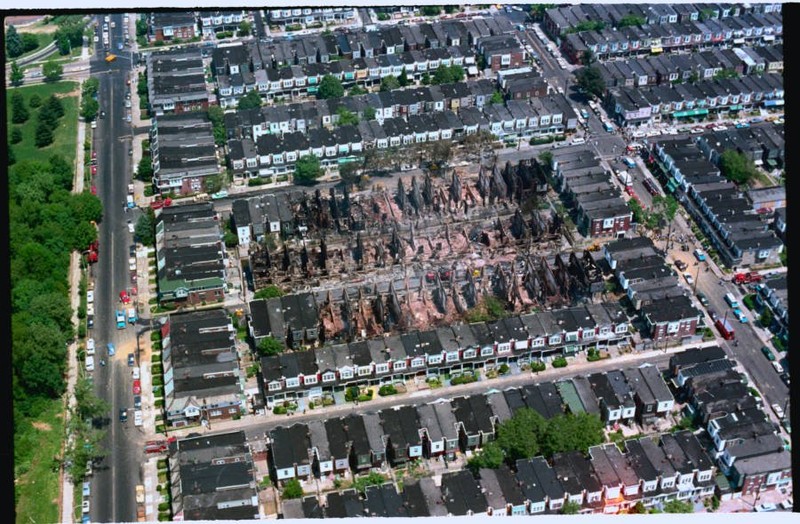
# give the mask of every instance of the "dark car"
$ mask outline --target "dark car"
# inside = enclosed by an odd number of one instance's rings
[[[709,302],[705,294],[699,291],[696,295],[699,301],[704,307],[708,307],[709,306]]]
[[[683,271],[687,269],[688,265],[689,264],[687,264],[681,260],[677,260],[675,261],[675,265],[679,270]]]
[[[128,362],[128,366],[132,367],[135,365],[134,354],[129,352],[127,362]]]
[[[761,346],[761,351],[764,355],[769,361],[773,362],[777,359],[776,358],[771,350],[766,346]]]
[[[780,377],[786,385],[788,387],[790,387],[790,377],[789,373],[785,372],[784,373],[780,375]]]
[[[141,396],[137,396],[134,396],[134,408],[136,409],[140,409],[141,407]]]
[[[127,420],[128,415],[127,413],[127,409],[125,408],[120,408],[119,414],[119,418],[121,423],[125,423]]]
[[[135,257],[136,255],[136,246],[134,245],[130,245],[129,248],[129,256],[131,257]]]

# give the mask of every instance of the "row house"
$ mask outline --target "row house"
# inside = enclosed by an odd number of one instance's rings
[[[308,453],[308,427],[304,424],[296,424],[287,428],[280,426],[270,431],[267,439],[268,451],[268,461],[270,468],[270,475],[275,482],[282,483],[290,479],[297,478],[304,479],[309,477],[312,473],[312,468]]]
[[[150,112],[158,116],[168,113],[182,113],[197,110],[205,110],[216,101],[211,89],[206,80],[200,48],[182,48],[148,53],[146,60],[148,99]]]
[[[199,35],[196,13],[191,11],[184,12],[153,12],[147,17],[148,39],[151,43],[158,42],[168,42],[176,39],[189,40],[194,38]]]
[[[356,9],[351,7],[321,8],[310,8],[289,8],[267,9],[267,15],[269,20],[269,24],[284,28],[291,25],[300,25],[307,26],[313,24],[332,24],[351,23],[357,20],[357,16]]]
[[[614,87],[607,90],[606,103],[618,125],[628,128],[651,124],[662,119],[672,119],[676,120],[688,117],[701,117],[714,113],[726,113],[763,107],[768,108],[782,106],[784,93],[781,75],[770,74],[761,76],[748,76],[732,79],[699,81],[694,84],[675,84],[670,87],[660,86],[638,89],[626,87]],[[670,103],[661,103],[664,98]]]
[[[746,14],[741,17],[733,17],[722,20],[690,20],[668,25],[647,25],[617,29],[608,27],[598,30],[582,31],[564,38],[561,46],[567,56],[575,63],[579,62],[586,49],[601,61],[630,56],[649,54],[659,54],[663,52],[692,50],[733,45],[740,45],[745,43],[769,45],[779,41],[783,33],[782,21],[779,16],[754,14]]]
[[[200,11],[199,17],[202,36],[205,38],[210,38],[219,32],[230,31],[236,31],[242,22],[249,20],[249,15],[244,10],[216,11]]]
[[[776,328],[776,334],[785,340],[788,335],[788,292],[787,279],[785,274],[766,279],[759,287],[756,294],[756,304],[762,308],[768,308],[772,311],[773,317],[773,327]]]

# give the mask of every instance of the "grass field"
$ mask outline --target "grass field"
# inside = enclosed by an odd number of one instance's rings
[[[69,162],[73,162],[76,150],[78,107],[78,83],[70,81],[63,81],[50,84],[44,84],[11,88],[7,92],[7,127],[9,131],[15,127],[21,127],[24,139],[19,143],[12,146],[18,163],[26,159],[41,159],[45,160],[55,153],[62,156]],[[30,117],[24,124],[15,125],[11,123],[11,93],[18,91],[25,95],[26,107],[31,96],[38,94],[43,101],[52,94],[61,95],[65,111],[65,115],[59,120],[59,125],[54,134],[54,140],[52,144],[42,149],[36,148],[34,140],[37,121],[36,114],[39,109],[32,109],[28,106]],[[74,96],[62,97],[66,94],[74,92]]]
[[[28,464],[15,464],[15,482],[18,499],[16,505],[16,523],[47,523],[60,522],[61,518],[58,514],[58,499],[60,491],[58,470],[54,471],[54,457],[59,456],[64,436],[63,417],[63,403],[59,400],[51,402],[38,421],[32,421],[33,427],[26,428],[23,435],[15,435],[15,446],[24,445],[32,446],[36,451],[32,453],[32,461]],[[21,467],[25,472],[18,475]]]

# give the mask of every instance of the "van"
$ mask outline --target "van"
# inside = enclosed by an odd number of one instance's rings
[[[724,298],[725,300],[731,308],[738,308],[739,306],[738,302],[735,298],[732,293],[728,292],[725,296]]]
[[[135,207],[135,204],[133,195],[129,194],[126,198],[126,203],[127,207],[131,209]]]
[[[199,193],[194,196],[194,201],[197,202],[205,201],[210,200],[210,196],[206,193]]]
[[[572,140],[571,143],[573,145],[585,144],[586,143],[585,139],[581,137],[577,137]]]

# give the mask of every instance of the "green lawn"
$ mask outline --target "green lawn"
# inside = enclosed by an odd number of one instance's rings
[[[30,117],[24,124],[17,125],[11,124],[11,107],[10,96],[13,91],[18,90],[25,96],[26,104],[32,95],[37,94],[44,100],[52,94],[65,94],[77,90],[78,83],[70,81],[64,81],[51,84],[44,84],[11,88],[7,92],[7,129],[11,129],[16,126],[22,128],[23,140],[19,143],[12,146],[16,155],[17,162],[27,159],[46,159],[55,154],[59,154],[69,161],[74,160],[77,144],[78,95],[62,98],[65,111],[65,115],[60,119],[58,128],[55,132],[54,143],[44,148],[40,149],[35,146],[34,138],[37,121],[36,114],[39,109],[29,109]]]
[[[30,460],[23,464],[15,463],[16,494],[17,498],[16,509],[16,523],[41,523],[60,522],[61,517],[58,513],[58,497],[60,492],[59,477],[53,470],[53,458],[59,455],[64,437],[63,416],[63,402],[55,399],[43,412],[37,421],[33,421],[34,427],[27,426],[22,429],[23,435],[16,435],[15,446],[29,446],[36,450],[29,453]],[[17,456],[25,452],[14,450]],[[24,469],[25,473],[20,474]]]

